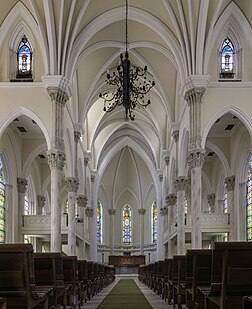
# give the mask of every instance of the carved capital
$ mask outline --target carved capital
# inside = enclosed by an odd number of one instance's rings
[[[211,193],[213,194],[208,194],[207,196],[207,200],[210,207],[213,207],[215,203],[215,193]]]
[[[230,177],[226,177],[225,180],[225,184],[227,191],[233,191],[235,186],[235,176],[228,176]]]
[[[80,139],[81,135],[82,134],[78,131],[74,131],[74,139],[75,143],[78,143]]]
[[[108,210],[109,215],[115,215],[116,213],[116,209],[112,209],[112,208]]]
[[[177,177],[174,181],[174,186],[177,191],[185,191],[186,189],[186,187],[188,183],[188,178],[186,177],[181,176]]]
[[[188,152],[187,155],[187,161],[190,168],[201,167],[203,166],[205,157],[205,150],[200,148],[198,149],[194,149]]]
[[[176,144],[178,142],[179,138],[179,130],[176,130],[172,132],[172,136]]]
[[[168,214],[168,210],[167,206],[164,206],[160,208],[160,213],[162,217]]]
[[[46,198],[45,196],[38,195],[37,198],[38,203],[38,207],[43,208],[45,206]]]
[[[146,209],[142,208],[138,209],[139,216],[140,215],[145,215],[146,211]]]
[[[77,192],[79,185],[79,180],[77,178],[71,177],[67,177],[69,178],[66,178],[65,182],[66,190],[69,192]]]
[[[25,179],[18,177],[17,180],[17,189],[19,193],[25,193],[27,189],[28,181]]]
[[[87,206],[88,198],[84,195],[78,195],[76,198],[77,206],[80,207],[85,207]]]
[[[65,106],[67,101],[69,100],[69,98],[66,91],[60,87],[54,87],[48,86],[50,87],[47,87],[48,94],[50,95],[51,101],[63,105],[61,106]]]
[[[177,201],[177,197],[176,194],[170,193],[172,194],[168,194],[166,197],[166,202],[168,206],[173,206],[175,205]]]
[[[62,171],[63,169],[66,158],[65,153],[63,151],[59,150],[49,150],[47,153],[48,162],[50,169],[55,168],[56,168]]]
[[[93,216],[94,212],[93,208],[87,207],[86,209],[85,207],[85,212],[87,217],[91,218]]]
[[[196,87],[192,88],[186,92],[184,98],[188,105],[189,106],[196,103],[201,103],[202,97],[206,89],[207,88],[201,87]]]
[[[91,182],[94,183],[96,175],[95,174],[91,174]]]

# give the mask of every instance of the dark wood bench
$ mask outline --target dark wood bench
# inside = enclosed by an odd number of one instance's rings
[[[185,283],[186,273],[186,256],[184,255],[176,255],[173,257],[172,268],[172,278],[170,282],[172,286],[173,290],[173,300],[174,308],[176,303],[178,307],[178,309],[181,309],[183,304],[185,303],[185,288],[183,288],[183,284]]]
[[[48,309],[48,295],[53,289],[49,287],[37,287],[35,284],[34,257],[33,248],[31,244],[0,244],[0,297],[4,297],[7,298],[8,309],[24,308],[29,309],[34,308],[40,304],[41,304],[44,309]]]
[[[65,309],[66,305],[66,299],[67,291],[70,287],[70,285],[64,285],[63,274],[63,261],[61,253],[51,252],[45,253],[34,253],[35,280],[36,286],[47,286],[52,287],[53,291],[49,297],[49,305],[53,305],[56,307],[62,304]]]
[[[211,283],[210,287],[206,288],[205,287],[199,288],[205,296],[205,308],[211,308],[217,305],[217,308],[230,309],[243,309],[243,297],[250,294],[252,290],[252,242],[236,242],[217,242],[214,246],[212,260],[212,266]]]
[[[186,294],[186,305],[188,309],[193,309],[196,307],[197,309],[204,308],[204,299],[203,294],[199,292],[198,287],[200,286],[202,287],[211,285],[211,278],[212,256],[212,250],[208,249],[193,249],[187,250],[186,259],[186,280],[185,284]]]
[[[78,260],[78,274],[79,282],[81,282],[81,291],[80,289],[81,297],[81,304],[82,304],[86,303],[87,299],[87,295],[88,279],[88,274],[87,261],[85,260]]]
[[[171,284],[172,280],[172,265],[173,259],[171,258],[167,258],[169,259],[165,259],[164,264],[164,282],[163,291],[163,295],[162,295],[165,301],[168,300],[168,303],[171,303],[173,298],[173,289]]]
[[[77,305],[80,309],[81,303],[81,286],[82,282],[79,281],[78,274],[78,261],[76,256],[63,256],[63,276],[64,284],[66,285],[70,285],[70,286],[67,290],[67,304],[73,307],[74,309]]]
[[[7,299],[6,298],[2,298],[1,296],[0,301],[0,308],[2,309],[6,309],[7,307],[6,308],[7,304]]]
[[[243,309],[251,309],[252,307],[252,296],[244,296],[243,299]]]

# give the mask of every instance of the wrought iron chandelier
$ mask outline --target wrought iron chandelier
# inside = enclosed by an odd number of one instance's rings
[[[155,81],[147,80],[147,66],[144,67],[144,69],[131,65],[129,58],[128,49],[128,0],[126,0],[126,49],[124,57],[122,53],[120,56],[120,62],[116,70],[111,75],[108,71],[106,82],[108,85],[118,87],[111,92],[101,92],[99,96],[101,98],[104,100],[104,106],[103,110],[106,112],[110,112],[114,110],[116,106],[122,105],[125,109],[126,115],[126,121],[129,117],[132,121],[136,118],[133,112],[136,106],[141,107],[147,107],[151,102],[149,97],[146,102],[145,96],[151,89],[155,85]]]

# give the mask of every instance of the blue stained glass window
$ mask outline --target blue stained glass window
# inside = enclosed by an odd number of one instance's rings
[[[155,201],[152,205],[152,241],[153,243],[157,242],[157,206]]]
[[[20,78],[31,78],[32,76],[32,50],[29,42],[26,36],[24,35],[22,38],[21,42],[19,44],[17,53],[18,69],[17,77]]]
[[[246,215],[246,233],[247,239],[248,241],[252,241],[252,156],[250,156],[248,172],[246,186],[247,195],[246,198],[247,202]]]
[[[232,78],[234,77],[235,69],[235,52],[233,44],[231,40],[227,37],[226,38],[223,42],[221,50],[220,59],[220,77],[223,78]]]
[[[127,205],[123,208],[122,221],[122,228],[123,244],[131,244],[132,240],[132,212],[131,208]]]
[[[6,212],[5,205],[5,200],[6,184],[4,176],[2,172],[0,174],[0,243],[5,243],[5,210]],[[2,170],[2,161],[0,161],[0,166]]]
[[[96,216],[97,222],[96,220],[97,226],[97,241],[100,245],[102,242],[102,206],[100,202],[98,200],[96,211]]]

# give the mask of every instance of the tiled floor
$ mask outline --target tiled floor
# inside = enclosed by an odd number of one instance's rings
[[[173,309],[173,305],[168,305],[163,299],[139,281],[137,275],[135,276],[130,275],[126,276],[127,275],[120,275],[122,276],[117,276],[115,282],[113,283],[109,286],[105,288],[97,295],[91,300],[87,302],[83,307],[82,305],[82,309],[95,309],[101,302],[109,293],[119,280],[125,278],[130,278],[134,279],[136,283],[139,287],[153,308],[154,309]]]

